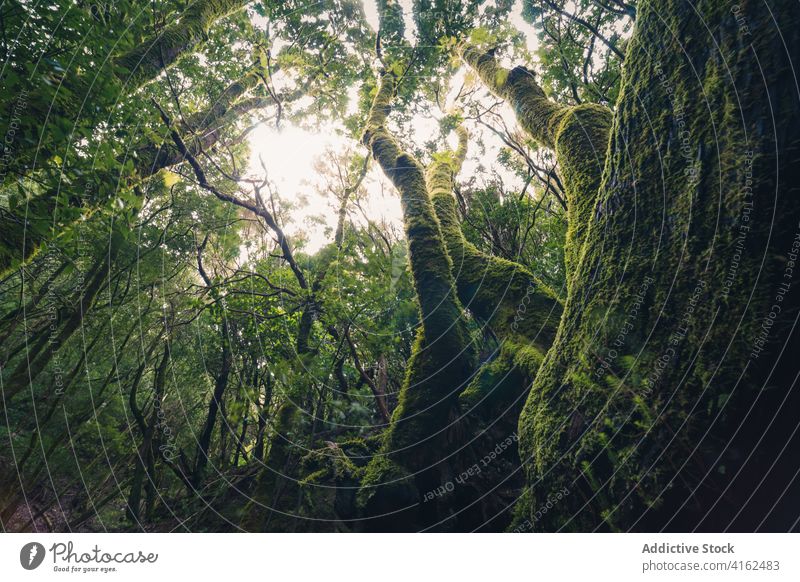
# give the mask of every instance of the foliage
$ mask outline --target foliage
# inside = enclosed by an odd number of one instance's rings
[[[688,529],[726,488],[706,476],[747,469],[746,453],[780,445],[737,430],[752,405],[776,434],[787,436],[792,420],[772,423],[795,369],[784,363],[774,371],[748,352],[765,319],[777,321],[764,353],[779,359],[798,297],[774,289],[794,260],[796,215],[771,167],[796,178],[796,116],[777,40],[760,12],[746,6],[770,87],[757,85],[751,54],[739,45],[737,21],[709,0],[694,3],[716,30],[710,38],[682,3],[621,0],[454,2],[447,0],[307,1],[159,0],[150,3],[55,0],[46,4],[13,0],[0,5],[0,135],[0,393],[0,526],[12,531],[206,531],[500,530],[527,523],[530,530],[668,527],[673,509]],[[292,168],[298,191],[275,177],[285,170],[260,153],[288,145],[292,131],[310,142],[331,138],[322,156]],[[563,488],[576,491],[544,518],[536,510]],[[725,290],[715,286],[730,273],[731,248],[745,255]],[[765,107],[786,108],[783,127],[772,131]],[[763,205],[751,211],[742,183],[757,190]],[[397,197],[400,217],[377,205]],[[754,219],[744,243],[734,227]],[[770,300],[778,294],[781,314],[771,317]],[[734,502],[718,513],[733,520]],[[773,142],[790,153],[778,160]]]

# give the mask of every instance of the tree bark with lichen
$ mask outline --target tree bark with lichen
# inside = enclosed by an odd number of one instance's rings
[[[529,483],[517,513],[521,529],[591,531],[595,529],[789,529],[788,515],[796,515],[796,460],[779,455],[787,447],[797,448],[795,368],[788,356],[799,348],[794,325],[800,305],[791,258],[799,243],[796,202],[800,155],[798,94],[789,59],[800,51],[800,17],[789,1],[775,2],[771,11],[782,15],[780,27],[761,3],[741,2],[734,9],[709,0],[688,3],[670,0],[642,2],[625,61],[623,86],[612,125],[609,112],[594,105],[564,108],[548,100],[527,70],[500,70],[491,58],[467,46],[461,54],[492,90],[510,101],[522,126],[541,144],[555,150],[570,200],[568,251],[570,287],[559,332],[540,368],[520,420],[520,445]],[[785,498],[792,509],[783,513],[741,510]],[[570,490],[557,506],[538,513],[552,491]]]
[[[598,104],[586,103],[575,106],[566,106],[549,99],[531,71],[520,65],[510,70],[498,64],[493,54],[469,44],[462,44],[459,49],[460,56],[478,75],[485,85],[496,95],[508,101],[515,113],[519,124],[536,142],[554,151],[565,186],[568,226],[565,259],[568,281],[577,267],[605,164],[612,116],[609,109]]]
[[[433,503],[423,509],[417,505],[426,491],[436,488],[451,477],[447,460],[453,453],[453,443],[458,439],[459,417],[458,396],[466,387],[475,365],[474,350],[451,272],[452,266],[428,189],[424,168],[413,156],[403,151],[386,127],[395,88],[395,78],[392,72],[384,72],[381,76],[362,140],[400,193],[414,287],[419,301],[421,322],[391,424],[385,435],[383,446],[367,468],[360,495],[367,519],[393,529],[405,529],[435,522],[440,518]],[[387,512],[401,510],[411,505],[411,510],[385,517]]]

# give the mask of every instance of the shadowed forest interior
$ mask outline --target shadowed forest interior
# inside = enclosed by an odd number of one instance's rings
[[[800,512],[797,255],[800,250],[800,90],[791,57],[800,55],[800,8],[791,0],[405,0],[113,0],[1,0],[0,5],[0,136],[0,521],[3,531],[251,531],[290,532],[433,531],[784,531],[797,529]]]

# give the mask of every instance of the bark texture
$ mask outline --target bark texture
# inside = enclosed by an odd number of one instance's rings
[[[612,115],[609,109],[600,105],[588,103],[572,106],[564,106],[548,98],[536,80],[533,72],[521,66],[509,70],[498,64],[492,52],[486,52],[466,43],[460,50],[461,58],[474,70],[489,89],[511,105],[522,128],[537,142],[554,151],[565,186],[568,226],[565,260],[568,277],[576,270],[605,163]]]
[[[190,2],[177,21],[169,25],[154,36],[116,59],[116,64],[129,72],[128,83],[139,86],[153,79],[165,69],[177,61],[179,57],[192,50],[207,38],[209,30],[216,21],[241,9],[248,4],[250,0],[198,0]]]
[[[797,349],[798,296],[794,261],[800,244],[797,206],[799,147],[798,86],[789,60],[800,52],[800,15],[792,2],[741,2],[735,7],[708,0],[641,1],[635,31],[627,51],[625,76],[609,143],[606,170],[591,210],[559,333],[536,378],[520,421],[521,454],[527,465],[528,488],[520,512],[524,529],[734,529],[788,529],[788,515],[796,515],[797,485],[792,483],[799,461],[781,453],[797,449],[795,365],[787,361]],[[518,110],[521,121],[546,144],[558,148],[552,132],[554,111],[537,97]],[[539,512],[553,491],[570,491],[555,509]],[[775,499],[790,512],[768,509]]]

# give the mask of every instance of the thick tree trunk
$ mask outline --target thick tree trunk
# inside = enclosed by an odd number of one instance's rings
[[[459,423],[458,396],[466,387],[475,365],[474,352],[451,271],[452,266],[429,193],[424,171],[418,161],[403,151],[385,127],[395,87],[395,79],[391,73],[383,73],[369,116],[363,140],[400,194],[413,281],[420,308],[421,323],[395,410],[381,450],[368,467],[360,495],[368,517],[383,516],[389,511],[416,505],[426,492],[439,486],[450,478],[447,460],[452,454]],[[438,518],[435,503],[415,508],[419,515],[392,515],[390,520],[375,519],[373,524],[382,529],[391,528],[406,529],[428,523],[435,523]]]
[[[796,370],[798,298],[795,263],[800,244],[797,203],[800,161],[798,90],[790,59],[800,53],[800,14],[792,1],[741,2],[734,6],[709,0],[641,1],[635,31],[628,49],[623,87],[612,129],[606,169],[585,230],[583,252],[572,260],[575,270],[559,333],[539,372],[520,421],[520,445],[530,487],[520,508],[526,529],[788,529],[797,510],[797,455],[781,454],[798,448]],[[548,139],[552,108],[538,104],[517,112],[546,145],[558,149],[557,139]],[[539,511],[554,491],[569,490],[555,507]]]

